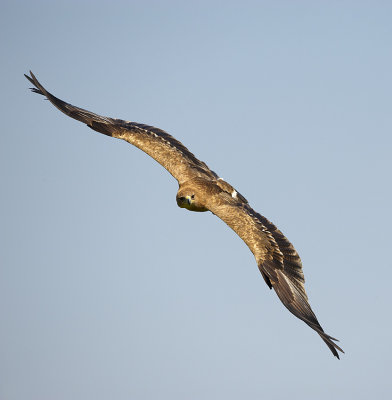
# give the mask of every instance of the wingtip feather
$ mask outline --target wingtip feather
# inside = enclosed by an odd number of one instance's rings
[[[30,83],[32,83],[35,87],[29,89],[32,91],[32,92],[46,96],[48,95],[47,91],[44,89],[35,76],[32,72],[30,69],[30,73],[31,77],[26,74],[23,75],[28,79]]]

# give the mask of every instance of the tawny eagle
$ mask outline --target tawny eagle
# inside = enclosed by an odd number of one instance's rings
[[[47,91],[30,71],[30,76],[24,75],[35,86],[31,91],[45,96],[54,106],[67,115],[86,124],[90,128],[105,135],[124,140],[144,151],[164,167],[179,183],[176,200],[179,207],[198,212],[210,211],[225,222],[246,244],[254,255],[261,274],[269,288],[273,288],[286,308],[318,333],[336,358],[340,358],[337,350],[344,352],[334,341],[338,341],[324,332],[309,304],[305,290],[301,259],[293,246],[276,226],[263,216],[253,210],[246,199],[228,183],[221,178],[203,162],[199,160],[180,142],[163,130],[143,124],[101,116],[62,101]]]

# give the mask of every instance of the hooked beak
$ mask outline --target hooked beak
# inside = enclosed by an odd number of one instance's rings
[[[191,204],[191,195],[190,197],[189,195],[185,197],[189,205]]]

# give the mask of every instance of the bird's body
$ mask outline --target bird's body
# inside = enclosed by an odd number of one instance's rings
[[[164,167],[180,183],[176,198],[178,206],[196,212],[210,211],[225,222],[247,245],[254,255],[260,271],[267,285],[274,290],[287,309],[317,332],[335,356],[339,358],[337,350],[343,352],[334,339],[324,332],[311,308],[305,291],[301,260],[293,246],[276,226],[251,208],[245,197],[211,170],[205,163],[199,160],[180,142],[164,131],[147,125],[100,116],[62,101],[47,91],[32,74],[25,77],[35,86],[32,91],[43,95],[63,113],[88,125],[91,129],[112,137],[125,140],[148,154]]]

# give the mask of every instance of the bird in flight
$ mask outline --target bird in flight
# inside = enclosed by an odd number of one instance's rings
[[[176,198],[178,206],[190,211],[201,212],[210,211],[225,222],[246,244],[253,253],[262,276],[270,289],[274,289],[280,300],[289,311],[318,333],[335,357],[339,358],[338,351],[345,352],[334,342],[338,341],[324,332],[309,304],[307,295],[305,290],[301,259],[293,246],[277,227],[266,218],[253,210],[246,199],[228,183],[221,178],[203,162],[199,160],[180,142],[163,130],[143,124],[102,116],[64,102],[47,91],[30,70],[30,76],[24,75],[34,86],[31,90],[46,97],[54,106],[70,117],[86,124],[89,128],[108,136],[124,140],[145,152],[159,163],[178,181],[179,187]]]

